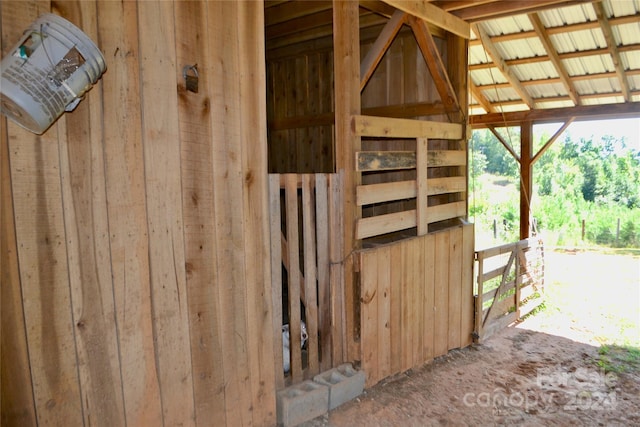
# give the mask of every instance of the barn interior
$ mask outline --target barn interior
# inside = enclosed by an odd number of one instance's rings
[[[282,422],[277,404],[283,392],[345,363],[365,374],[365,388],[483,338],[521,314],[518,301],[536,287],[526,256],[505,261],[517,271],[513,283],[515,299],[487,309],[481,283],[499,271],[478,270],[473,224],[468,221],[468,140],[473,128],[520,126],[519,151],[503,140],[521,166],[520,242],[481,255],[537,253],[528,214],[534,163],[573,121],[640,116],[640,1],[628,1],[464,1],[181,1],[25,0],[0,3],[1,57],[12,56],[25,29],[42,13],[53,13],[73,23],[94,41],[106,59],[107,71],[71,112],[65,113],[40,135],[0,118],[1,177],[0,210],[1,419],[3,425],[274,425]],[[533,125],[558,121],[559,131],[536,153],[533,149]],[[285,323],[290,347],[283,346]]]

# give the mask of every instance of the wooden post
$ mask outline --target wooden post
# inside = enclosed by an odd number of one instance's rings
[[[520,161],[521,171],[520,204],[520,240],[530,238],[530,205],[532,193],[533,171],[533,165],[532,161],[533,153],[533,145],[532,141],[533,131],[533,123],[530,121],[521,123],[521,150]]]
[[[359,350],[355,341],[355,309],[354,292],[356,284],[352,251],[358,247],[359,243],[355,238],[355,223],[361,216],[361,211],[356,204],[356,187],[360,182],[360,177],[355,171],[355,152],[360,150],[361,140],[351,130],[351,116],[360,114],[360,56],[359,33],[359,3],[333,0],[335,105],[336,171],[344,173],[343,213],[344,238],[341,252],[344,275],[344,304],[346,316],[346,331],[347,347],[343,353],[343,358],[351,360],[359,358]]]

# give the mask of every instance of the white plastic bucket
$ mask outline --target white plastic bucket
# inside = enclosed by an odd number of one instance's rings
[[[70,22],[54,14],[43,14],[25,32],[23,37],[3,60],[0,65],[0,112],[24,128],[37,134],[42,134],[66,111],[72,111],[85,94],[99,79],[106,69],[106,62],[101,52],[88,36]]]

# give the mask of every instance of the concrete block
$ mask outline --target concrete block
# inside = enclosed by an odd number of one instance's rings
[[[351,364],[347,363],[315,376],[314,381],[320,384],[326,385],[329,389],[329,410],[336,408],[342,404],[355,398],[363,392],[366,376],[364,372],[355,370]]]
[[[309,380],[305,381],[277,392],[277,421],[279,426],[288,427],[296,426],[304,422],[322,415],[328,412],[329,400],[329,388],[325,385]]]

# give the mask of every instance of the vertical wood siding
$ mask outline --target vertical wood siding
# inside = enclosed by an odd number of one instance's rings
[[[419,366],[452,349],[469,345],[472,339],[474,302],[472,277],[469,273],[473,265],[473,225],[464,225],[360,252],[361,298],[361,332],[362,368],[367,375],[367,386],[371,386],[388,376]]]
[[[5,56],[31,22],[42,13],[55,12],[77,25],[95,41],[105,55],[108,70],[74,112],[66,114],[42,136],[36,136],[0,118],[1,228],[1,414],[2,425],[130,426],[147,425],[275,425],[275,388],[269,255],[263,3],[259,2],[165,1],[125,2],[80,0],[76,1],[3,1],[0,5],[2,52]],[[185,91],[182,67],[196,64],[200,75],[199,93]]]

